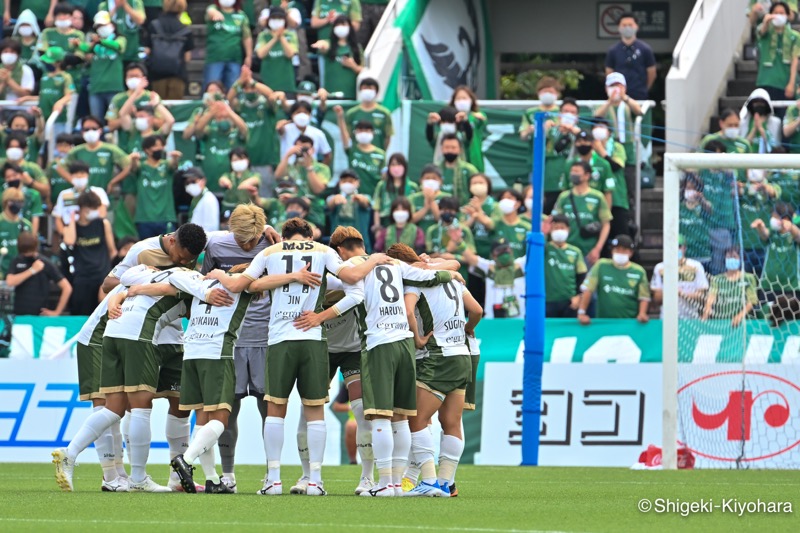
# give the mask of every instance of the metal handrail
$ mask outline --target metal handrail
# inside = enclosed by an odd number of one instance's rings
[[[695,4],[691,13],[686,23],[673,52],[672,62],[672,66],[678,70],[680,70],[680,55],[692,31],[692,29],[696,21],[704,16],[704,0],[698,0]]]
[[[651,101],[645,101],[641,106],[642,114],[636,117],[634,124],[634,136],[636,159],[636,165],[635,170],[636,174],[635,193],[635,220],[637,232],[641,233],[641,201],[642,191],[641,182],[643,146],[641,139],[641,134],[643,118],[649,110],[655,106],[655,102]]]

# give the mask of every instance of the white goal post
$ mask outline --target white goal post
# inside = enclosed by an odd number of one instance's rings
[[[667,469],[677,469],[678,429],[678,327],[679,323],[678,314],[678,250],[680,207],[680,184],[683,171],[718,168],[731,169],[800,169],[800,154],[738,154],[666,153],[664,167],[663,258],[664,264],[662,366],[663,392],[662,433],[662,468]]]

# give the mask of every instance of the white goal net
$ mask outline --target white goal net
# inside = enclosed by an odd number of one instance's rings
[[[665,167],[664,228],[664,467],[675,468],[676,446],[688,448],[696,458],[695,468],[800,468],[800,229],[795,215],[800,197],[800,155],[667,154]]]

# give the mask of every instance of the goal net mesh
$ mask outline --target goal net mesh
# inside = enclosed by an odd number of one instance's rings
[[[670,200],[679,202],[679,245],[682,251],[678,269],[678,442],[695,454],[695,468],[800,468],[800,286],[798,282],[800,230],[793,225],[800,194],[799,171],[750,169],[734,170],[710,168],[681,172],[680,198]]]

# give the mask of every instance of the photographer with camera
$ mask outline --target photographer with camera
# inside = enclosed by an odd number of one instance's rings
[[[286,151],[275,170],[275,179],[279,181],[286,178],[297,186],[297,196],[306,198],[310,205],[308,220],[317,226],[324,227],[325,223],[325,201],[322,195],[331,179],[331,170],[327,165],[316,160],[315,144],[312,138],[301,134],[296,140],[293,146]]]

